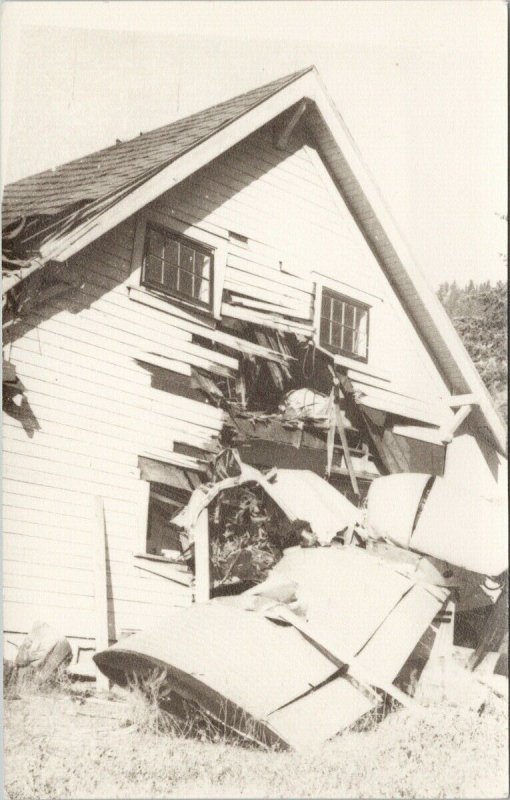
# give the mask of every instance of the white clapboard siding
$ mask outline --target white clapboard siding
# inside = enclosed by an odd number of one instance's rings
[[[292,290],[292,296],[305,300],[303,295],[307,295],[312,301],[314,297],[314,285],[313,281],[306,281],[299,277],[282,272],[278,264],[271,266],[267,266],[261,262],[261,256],[250,251],[240,255],[229,253],[227,257],[227,265],[234,271],[245,274],[247,280],[252,279],[255,267],[257,271],[257,275],[263,276],[280,287],[278,297],[288,295]],[[241,280],[240,273],[237,280]]]
[[[91,431],[80,431],[73,426],[63,426],[57,423],[45,423],[42,430],[36,431],[31,439],[27,441],[26,433],[17,425],[13,424],[9,421],[4,421],[4,429],[9,428],[8,436],[9,442],[21,442],[29,445],[33,442],[42,447],[55,451],[68,452],[101,458],[106,464],[112,462],[137,466],[139,457],[133,452],[131,443],[120,440],[110,440],[105,448],[104,436],[96,435]]]
[[[71,468],[60,460],[50,459],[38,459],[5,452],[4,461],[4,469],[6,477],[19,480],[23,475],[30,481],[39,481],[42,486],[62,486],[62,488],[72,489],[86,493],[99,493],[103,492],[105,496],[120,499],[129,499],[136,488],[137,478],[129,475],[114,475],[110,473],[96,471],[90,468],[75,467]]]
[[[77,416],[76,423],[83,426],[86,420],[99,423],[108,435],[112,435],[108,427],[110,425],[124,432],[136,427],[148,426],[150,440],[156,439],[159,433],[159,441],[165,442],[166,432],[171,439],[178,438],[183,441],[189,440],[192,445],[194,440],[202,441],[206,436],[212,436],[219,425],[197,425],[190,433],[189,429],[190,419],[188,413],[179,408],[171,409],[164,413],[152,408],[138,404],[132,414],[123,408],[124,413],[116,415],[110,400],[93,391],[82,394],[59,385],[58,390],[62,409]],[[27,385],[27,396],[34,411],[42,407],[47,408],[52,396],[50,382],[24,377],[20,371],[22,377]]]
[[[214,328],[207,327],[197,321],[192,321],[187,318],[180,318],[175,315],[175,308],[166,301],[146,291],[131,287],[129,293],[130,298],[159,313],[173,317],[172,324],[181,325],[190,332],[213,343],[219,344],[238,353],[247,354],[282,363],[288,361],[281,352],[272,350],[250,341]]]
[[[235,294],[245,295],[269,303],[275,300],[275,294],[274,289],[266,288],[259,284],[264,284],[262,280],[255,278],[249,281],[239,280],[234,272],[228,272],[228,277],[226,277],[224,284],[225,289],[229,290]],[[305,301],[295,300],[294,298],[284,297],[280,294],[278,297],[284,310],[288,315],[300,318],[304,320],[311,320],[313,315],[311,298]]]
[[[189,179],[190,192],[188,196],[221,204],[224,212],[232,207],[239,215],[244,209],[249,219],[257,218],[264,220],[265,225],[269,225],[271,209],[280,208],[282,204],[297,217],[303,218],[309,215],[311,202],[321,212],[314,223],[320,231],[340,231],[340,236],[349,239],[348,233],[339,229],[338,218],[333,207],[325,199],[320,186],[316,189],[308,183],[303,187],[304,191],[309,190],[308,195],[301,197],[288,186],[284,188],[263,177],[255,183],[239,189],[237,193],[231,193],[243,185],[240,179],[235,180],[226,174],[228,168],[222,167],[221,177],[203,180],[202,176]],[[181,200],[185,199],[187,195],[181,193]]]
[[[128,443],[131,442],[131,449],[138,453],[141,449],[157,448],[161,452],[168,454],[172,452],[175,441],[189,444],[205,450],[213,450],[214,437],[209,435],[205,438],[197,434],[185,424],[166,420],[153,415],[145,428],[140,423],[140,416],[137,415],[136,429],[131,431],[131,439],[127,438],[133,426],[132,420],[123,417],[102,419],[101,410],[96,415],[86,403],[82,408],[78,408],[76,403],[68,403],[62,399],[60,410],[51,405],[50,395],[39,396],[33,392],[28,393],[31,407],[42,429],[46,430],[47,422],[57,425],[62,417],[62,411],[65,411],[66,426],[61,426],[64,436],[69,426],[85,434],[90,432],[103,438],[103,445],[105,449],[111,444],[119,449],[125,449]],[[34,440],[38,435],[37,430],[33,435]],[[22,424],[17,423],[20,429]]]
[[[71,259],[67,265],[70,280],[77,284],[64,294],[31,309],[20,323],[10,326],[11,358],[25,387],[25,397],[40,428],[29,432],[29,416],[4,415],[4,532],[5,588],[4,627],[23,634],[41,617],[73,637],[95,637],[92,498],[103,497],[108,548],[107,559],[110,638],[115,639],[122,630],[142,629],[167,615],[170,608],[191,603],[191,590],[137,568],[145,563],[133,556],[140,551],[143,488],[138,469],[138,457],[145,455],[199,470],[202,461],[172,452],[177,443],[195,446],[206,456],[216,450],[225,414],[210,404],[153,388],[150,364],[139,359],[151,357],[177,376],[191,375],[192,367],[235,373],[239,363],[234,341],[217,329],[215,320],[140,289],[138,264],[132,259],[137,220],[133,216]],[[223,290],[238,296],[239,305],[221,304],[224,315],[296,333],[311,332],[316,282],[325,276],[342,287],[348,285],[381,298],[370,319],[370,381],[358,375],[362,387],[405,395],[413,382],[433,400],[442,385],[431,362],[393,293],[313,148],[296,143],[285,152],[274,149],[268,129],[257,132],[149,205],[161,223],[182,231],[189,227],[218,237],[227,250]],[[250,303],[280,310],[279,316],[248,307]],[[246,245],[229,237],[232,232],[248,238]],[[218,344],[228,348],[228,355],[216,349]]]
[[[87,526],[90,526],[90,507],[91,499],[88,493],[53,485],[49,483],[43,484],[28,480],[17,480],[4,475],[3,480],[4,514],[9,506],[15,508],[18,515],[24,514],[28,510],[52,512],[54,521],[61,516],[87,520]],[[105,510],[109,513],[117,513],[125,515],[126,524],[130,522],[138,504],[134,495],[128,503],[124,500],[105,496]]]
[[[87,598],[94,597],[93,569],[85,570],[56,568],[52,565],[23,563],[6,561],[3,574],[3,581],[5,590],[21,588],[31,591],[42,591],[57,595],[65,594],[71,597]],[[114,573],[109,580],[108,595],[110,599],[130,601],[139,594],[140,598],[139,602],[164,605],[169,593],[186,597],[189,593],[189,588],[174,581],[147,574],[147,578],[143,580],[143,592],[141,584],[141,577],[133,567],[132,578]],[[14,569],[17,565],[21,569]]]
[[[147,408],[164,415],[175,416],[175,409],[178,408],[182,418],[189,422],[194,419],[205,427],[217,430],[222,420],[222,413],[213,406],[188,398],[173,395],[163,390],[150,388],[150,375],[146,374],[145,386],[102,372],[98,372],[70,361],[66,362],[46,356],[42,357],[37,354],[25,353],[17,372],[25,378],[31,378],[45,382],[54,382],[64,387],[72,388],[103,397],[117,399],[120,393],[125,397],[132,397],[132,407]]]
[[[108,315],[101,315],[96,319],[94,309],[85,309],[79,314],[63,310],[66,301],[52,303],[56,313],[52,318],[45,323],[45,329],[55,331],[59,333],[70,328],[79,335],[82,340],[87,341],[94,345],[100,341],[108,344],[108,348],[121,353],[128,349],[136,349],[143,347],[150,349],[157,346],[165,352],[169,357],[186,356],[196,356],[214,363],[220,364],[235,370],[238,365],[236,360],[213,350],[208,350],[185,340],[189,335],[184,334],[173,337],[171,330],[167,330],[162,338],[158,340],[141,327],[140,333],[127,330],[128,324],[112,320],[111,326],[108,320]],[[40,321],[35,319],[35,315],[31,315],[30,321],[37,325]]]
[[[78,569],[91,569],[93,564],[90,547],[90,534],[86,542],[76,541],[72,535],[73,531],[72,527],[68,528],[68,534],[66,538],[59,539],[51,539],[47,535],[52,530],[52,526],[42,526],[39,530],[33,522],[30,529],[25,523],[10,521],[4,530],[4,546],[8,548],[9,558],[14,561],[27,560],[27,553],[29,565],[33,566],[40,562],[61,567],[71,566]],[[32,536],[27,534],[27,530],[37,534]]]
[[[77,608],[75,603],[65,596],[60,598],[60,605],[54,604],[54,598],[47,595],[34,593],[30,594],[21,589],[5,590],[3,608],[3,621],[4,631],[24,634],[32,629],[33,622],[41,618],[57,630],[64,632],[68,630],[74,631],[73,637],[93,637],[94,625],[94,618],[93,607],[91,603],[87,609]]]
[[[64,426],[54,423],[45,421],[44,432],[40,430],[35,432],[28,445],[33,442],[37,446],[54,451],[69,452],[102,459],[105,464],[112,462],[118,464],[136,467],[138,463],[138,456],[133,450],[133,441],[139,442],[139,448],[145,452],[159,453],[163,460],[172,459],[174,463],[190,469],[197,469],[196,460],[190,459],[177,453],[173,452],[173,441],[165,448],[160,440],[154,438],[154,442],[149,442],[145,436],[140,432],[128,442],[124,437],[119,439],[107,438],[91,431],[82,431],[73,426],[68,425]],[[9,442],[20,442],[27,445],[27,437],[22,428],[10,421],[3,426],[9,429],[8,436]],[[18,451],[16,444],[6,445],[13,453]]]
[[[67,609],[87,611],[93,611],[94,607],[93,591],[86,594],[75,593],[71,595],[65,591],[52,591],[52,580],[47,580],[44,589],[34,590],[29,581],[24,581],[20,578],[19,583],[16,587],[10,586],[4,586],[4,602],[17,602],[28,606],[33,605],[32,622],[41,618],[41,612],[45,615],[47,606],[62,609],[62,622]]]

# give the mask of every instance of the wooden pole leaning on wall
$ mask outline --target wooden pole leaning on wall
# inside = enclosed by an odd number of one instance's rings
[[[347,467],[352,487],[355,495],[359,498],[360,493],[355,472],[350,453],[340,405],[341,394],[340,391],[340,382],[331,365],[327,365],[332,377],[333,384],[332,388],[333,414],[339,434]],[[332,441],[334,447],[334,431]]]
[[[208,512],[206,507],[200,514],[194,526],[195,575],[195,602],[200,603],[208,602],[210,598],[210,560],[209,537]]]
[[[93,499],[94,537],[94,565],[95,587],[95,629],[96,653],[107,648],[109,644],[108,613],[107,581],[106,546],[106,530],[103,498],[96,495]],[[105,691],[109,690],[109,680],[96,666],[96,688]]]

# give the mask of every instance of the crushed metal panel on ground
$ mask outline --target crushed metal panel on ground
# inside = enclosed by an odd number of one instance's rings
[[[383,683],[390,683],[395,679],[430,623],[440,610],[449,593],[447,589],[439,589],[435,586],[435,594],[431,593],[426,587],[415,585],[401,600],[363,648],[354,661],[353,667],[360,666],[371,679]]]
[[[313,627],[320,639],[340,659],[349,659],[359,651],[394,608],[403,596],[413,585],[413,581],[384,564],[365,550],[352,547],[339,547],[306,549],[295,547],[286,550],[283,558],[272,570],[271,575],[280,575],[295,581],[298,585],[296,592],[299,603],[305,610],[307,622]]]
[[[321,745],[328,739],[346,728],[374,707],[376,703],[366,696],[346,679],[339,677],[305,696],[274,712],[267,719],[269,726],[285,741],[298,751],[309,752]]]
[[[367,497],[367,525],[372,536],[383,539],[387,539],[405,548],[409,547],[410,540],[420,501],[427,483],[431,479],[429,474],[393,474],[374,480],[369,489]]]
[[[348,526],[352,527],[360,519],[360,511],[336,489],[316,474],[308,470],[279,469],[275,480],[272,484],[285,505],[291,508],[297,518],[308,521],[314,531],[321,541],[330,541],[334,535]]]
[[[211,692],[218,694],[260,719],[330,677],[337,670],[334,664],[307,643],[297,631],[290,627],[277,625],[260,615],[225,605],[212,603],[196,605],[173,614],[166,625],[132,636],[96,656],[98,666],[107,674],[122,667],[123,662],[129,669],[129,657],[137,654],[172,668],[171,676],[178,679],[204,704],[213,699]]]
[[[497,500],[490,500],[459,488],[443,478],[436,478],[422,510],[410,542],[411,548],[472,571],[488,575],[498,575],[508,568],[508,522],[506,504]]]

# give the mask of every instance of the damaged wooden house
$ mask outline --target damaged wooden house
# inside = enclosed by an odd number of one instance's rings
[[[193,603],[193,574],[179,559],[179,538],[170,521],[187,504],[193,490],[206,481],[228,477],[234,457],[257,469],[307,470],[327,479],[358,506],[375,477],[401,472],[443,475],[486,498],[506,494],[506,431],[475,368],[442,307],[415,264],[315,68],[311,67],[138,137],[4,187],[3,199],[4,635],[14,646],[39,618],[58,628],[72,642],[78,666],[95,651],[101,613],[107,614],[110,643],[166,617],[169,607]]]

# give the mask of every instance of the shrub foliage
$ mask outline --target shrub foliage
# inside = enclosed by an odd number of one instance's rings
[[[472,280],[463,289],[454,283],[443,282],[439,288],[438,295],[453,323],[504,419],[507,420],[507,283],[500,281],[494,286],[487,282],[476,285]]]

